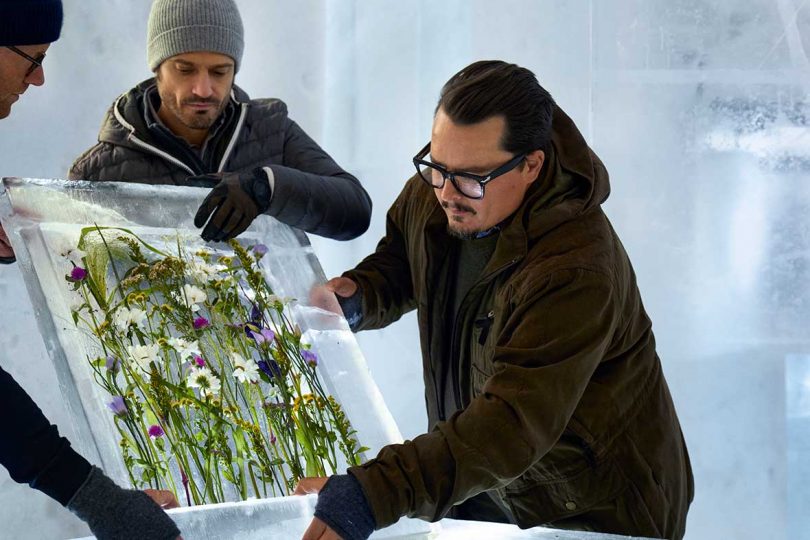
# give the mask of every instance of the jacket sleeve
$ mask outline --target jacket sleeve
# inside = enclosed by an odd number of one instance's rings
[[[582,270],[561,270],[544,279],[540,277],[532,295],[514,301],[514,307],[498,333],[493,362],[493,372],[484,385],[482,393],[446,422],[440,422],[433,431],[401,444],[385,446],[374,460],[349,470],[359,481],[371,505],[378,528],[390,525],[404,515],[431,520],[441,519],[452,506],[480,493],[511,483],[546,454],[559,438],[568,423],[598,364],[603,359],[617,323],[618,316],[612,287],[607,277]]]
[[[0,462],[9,472],[12,479],[19,483],[27,483],[33,488],[38,489],[65,506],[90,474],[91,466],[84,458],[73,450],[67,440],[59,435],[57,428],[50,423],[30,397],[9,374],[0,368],[0,424],[3,433],[0,437]]]
[[[339,240],[349,240],[357,237],[367,230],[370,222],[372,204],[369,196],[358,180],[339,166],[333,159],[292,120],[286,119],[288,123],[285,136],[282,165],[272,164],[268,165],[273,172],[274,178],[273,194],[268,213],[285,223],[311,233]]]
[[[353,269],[342,274],[357,283],[362,305],[360,319],[351,325],[354,331],[382,328],[394,322],[416,307],[411,268],[409,263],[408,248],[402,231],[409,226],[407,220],[412,218],[413,211],[411,207],[414,200],[414,187],[418,185],[411,179],[386,215],[386,235],[380,240],[374,253],[368,256]]]

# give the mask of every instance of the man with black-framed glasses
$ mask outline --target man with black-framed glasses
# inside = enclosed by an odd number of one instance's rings
[[[661,538],[682,538],[694,489],[689,457],[629,258],[601,207],[609,193],[608,173],[572,122],[528,69],[498,61],[481,61],[460,70],[442,89],[429,143],[412,159],[417,171],[388,212],[386,235],[373,253],[353,269],[327,283],[354,330],[382,328],[417,308],[422,350],[429,431],[411,441],[383,448],[374,460],[329,479],[304,479],[297,492],[320,492],[314,520],[304,540],[360,539],[406,515],[435,521],[443,517],[513,523],[523,528],[541,526]]]

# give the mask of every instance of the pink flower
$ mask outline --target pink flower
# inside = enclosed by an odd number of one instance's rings
[[[193,320],[193,327],[198,330],[209,326],[211,324],[210,323],[206,318],[202,317],[198,317]]]
[[[194,355],[193,360],[195,364],[199,367],[204,367],[206,364],[205,360],[200,356],[198,355]]]
[[[163,436],[164,435],[164,431],[161,426],[157,425],[151,425],[148,429],[148,433],[150,437],[154,438],[158,438]]]

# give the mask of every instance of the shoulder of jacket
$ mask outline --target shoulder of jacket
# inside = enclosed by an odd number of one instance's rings
[[[285,117],[288,113],[287,105],[282,100],[275,98],[261,98],[250,100],[247,104],[251,115],[262,115],[269,114],[275,116],[281,115]]]

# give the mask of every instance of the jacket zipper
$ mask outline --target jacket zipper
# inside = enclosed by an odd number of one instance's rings
[[[128,139],[138,146],[184,169],[192,175],[196,174],[188,165],[165,152],[139,139],[135,134],[135,128],[125,120],[118,110],[118,104],[121,98],[120,96],[113,107],[114,115],[121,125],[130,131]]]

